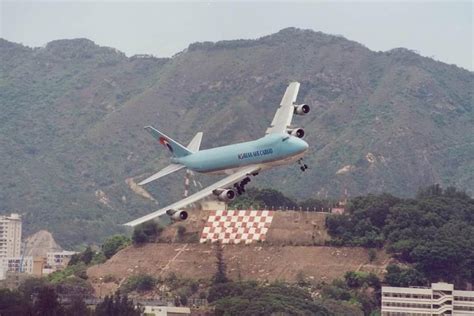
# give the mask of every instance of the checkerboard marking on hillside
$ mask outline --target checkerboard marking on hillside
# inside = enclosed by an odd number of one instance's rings
[[[200,240],[201,243],[208,241],[214,242],[218,240],[225,244],[230,243],[239,243],[241,242],[250,243],[254,241],[264,241],[266,237],[266,234],[271,224],[273,217],[273,211],[263,210],[258,211],[250,210],[219,210],[215,211],[211,211],[205,226],[202,232]]]

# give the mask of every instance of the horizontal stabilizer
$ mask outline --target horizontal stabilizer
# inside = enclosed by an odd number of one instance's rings
[[[144,185],[156,180],[169,174],[182,169],[186,167],[185,166],[180,164],[171,164],[148,178],[140,182],[139,185]]]

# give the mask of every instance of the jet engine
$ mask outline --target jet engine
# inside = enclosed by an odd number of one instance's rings
[[[227,202],[234,200],[236,195],[234,190],[230,189],[217,189],[212,192],[217,196],[220,201]]]
[[[188,218],[188,214],[186,211],[182,210],[168,210],[166,213],[170,216],[172,220],[177,221],[183,221],[187,219]]]
[[[295,105],[294,108],[294,113],[298,115],[305,115],[310,112],[310,106],[306,104],[302,104],[300,105]]]
[[[287,129],[287,133],[293,136],[295,136],[299,138],[303,138],[305,134],[304,130],[301,128],[296,128],[292,129]]]

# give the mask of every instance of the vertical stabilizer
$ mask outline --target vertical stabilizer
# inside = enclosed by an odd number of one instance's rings
[[[160,144],[164,146],[171,152],[173,156],[178,157],[183,157],[193,153],[192,152],[192,151],[177,142],[161,132],[150,126],[146,126],[145,128],[154,138],[158,140]]]
[[[195,152],[199,151],[202,138],[203,134],[202,132],[198,132],[190,142],[187,147],[190,151]]]

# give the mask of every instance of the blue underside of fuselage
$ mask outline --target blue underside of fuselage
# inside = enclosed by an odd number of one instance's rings
[[[308,144],[304,141],[296,137],[285,134],[271,134],[253,141],[241,143],[220,147],[199,151],[188,156],[172,159],[172,163],[177,163],[185,165],[188,169],[202,173],[211,172],[236,168],[254,164],[259,164],[282,160],[302,153],[307,150]]]

